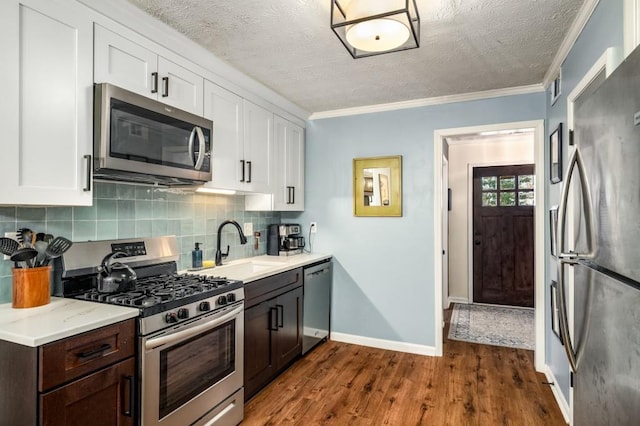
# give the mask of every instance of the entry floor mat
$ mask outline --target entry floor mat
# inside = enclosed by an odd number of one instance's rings
[[[531,350],[535,349],[534,308],[505,307],[470,304],[461,304],[455,303],[452,313],[448,337],[450,339],[475,343]]]

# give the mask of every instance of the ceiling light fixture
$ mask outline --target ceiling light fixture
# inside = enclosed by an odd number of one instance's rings
[[[331,28],[335,33],[354,59],[410,49],[419,47],[420,20],[415,0],[332,0],[331,13]]]

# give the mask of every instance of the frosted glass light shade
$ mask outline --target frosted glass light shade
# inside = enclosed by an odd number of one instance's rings
[[[331,28],[354,59],[369,56],[415,48],[419,47],[420,20],[416,5],[416,0],[332,0],[331,17]]]
[[[366,21],[353,25],[347,29],[346,34],[347,40],[351,46],[364,51],[373,52],[380,52],[394,49],[402,45],[408,40],[410,33],[408,28],[402,23],[393,19],[385,18]]]
[[[371,19],[346,27],[346,38],[349,44],[357,49],[369,52],[380,52],[394,49],[404,44],[409,37],[409,28],[402,20],[404,15],[394,15],[381,18]],[[378,0],[351,0],[346,7],[346,19],[350,21],[374,16],[397,10],[402,10],[405,6],[405,0],[388,0],[384,1]]]

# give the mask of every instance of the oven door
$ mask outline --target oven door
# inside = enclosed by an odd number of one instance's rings
[[[146,426],[157,425],[190,425],[195,423],[214,424],[237,424],[242,420],[243,408],[243,397],[229,398],[243,387],[244,302],[241,301],[185,323],[141,339],[141,396],[142,404],[141,423]],[[217,407],[224,401],[229,407]]]

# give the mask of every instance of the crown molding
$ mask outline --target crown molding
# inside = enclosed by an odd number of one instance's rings
[[[574,21],[559,48],[542,82],[543,87],[547,88],[552,81],[553,81],[560,71],[561,66],[567,57],[571,49],[574,45],[577,39],[583,30],[599,2],[599,0],[585,0]]]
[[[522,86],[461,94],[451,95],[397,102],[342,109],[312,113],[308,120],[322,119],[389,111],[412,108],[478,100],[500,97],[526,94],[542,92],[545,90],[543,85],[539,84]]]

